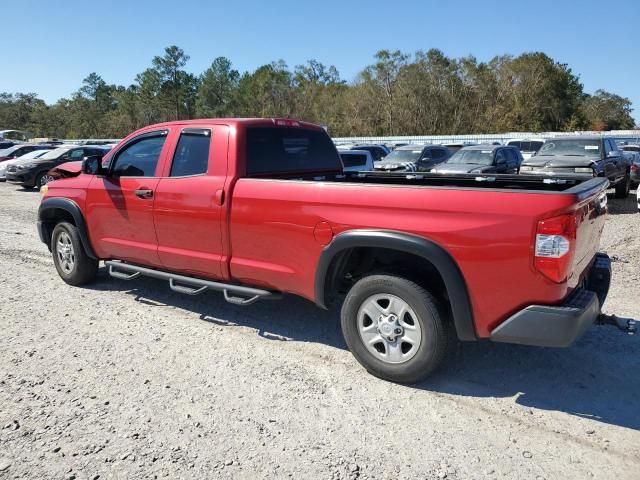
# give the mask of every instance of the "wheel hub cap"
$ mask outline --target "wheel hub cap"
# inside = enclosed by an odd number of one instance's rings
[[[70,236],[65,232],[61,232],[56,243],[56,253],[60,267],[67,275],[73,271],[75,260],[75,255]]]
[[[358,312],[358,328],[361,340],[366,348],[372,355],[386,363],[396,364],[408,361],[416,354],[422,341],[422,333],[418,318],[412,308],[403,300],[395,295],[387,294],[376,294],[366,299],[361,305]]]
[[[393,342],[399,337],[404,334],[404,330],[398,321],[398,317],[394,314],[386,316],[382,314],[379,318],[377,328],[380,335],[386,337],[388,341]]]

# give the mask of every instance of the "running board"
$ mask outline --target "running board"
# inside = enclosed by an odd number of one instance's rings
[[[124,280],[131,280],[141,275],[168,281],[171,289],[176,292],[191,295],[197,295],[208,290],[222,291],[227,302],[237,305],[244,306],[250,305],[259,300],[269,300],[280,299],[281,295],[276,292],[248,287],[217,282],[172,273],[139,266],[116,261],[104,261],[109,268],[109,273],[112,277]]]

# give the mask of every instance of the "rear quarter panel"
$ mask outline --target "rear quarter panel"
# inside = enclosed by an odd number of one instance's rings
[[[557,304],[579,280],[578,276],[563,284],[555,284],[538,273],[533,266],[533,245],[537,220],[563,213],[573,208],[574,197],[570,195],[489,190],[332,183],[283,180],[245,179],[238,180],[234,187],[230,220],[230,237],[232,248],[230,271],[232,277],[246,283],[259,285],[299,295],[314,301],[314,276],[320,254],[328,240],[319,232],[329,226],[335,235],[353,229],[377,229],[394,230],[419,235],[440,245],[454,258],[463,273],[471,297],[477,333],[485,338],[495,326],[512,313],[532,303]]]

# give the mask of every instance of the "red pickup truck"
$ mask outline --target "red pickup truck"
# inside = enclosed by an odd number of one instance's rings
[[[332,302],[342,302],[341,323],[346,343],[359,362],[372,374],[397,382],[416,382],[431,373],[442,360],[451,339],[470,341],[483,339],[539,346],[567,347],[598,319],[610,282],[610,260],[597,250],[607,211],[606,178],[545,178],[511,175],[344,173],[340,158],[328,134],[319,126],[287,119],[210,119],[172,122],[144,127],[123,140],[101,160],[86,157],[80,175],[55,181],[46,186],[37,221],[40,238],[50,248],[58,274],[71,286],[93,281],[101,259],[114,277],[128,279],[144,275],[168,280],[171,289],[190,295],[209,290],[221,291],[228,302],[246,306],[258,300],[279,298],[282,293],[297,294],[324,308]]]

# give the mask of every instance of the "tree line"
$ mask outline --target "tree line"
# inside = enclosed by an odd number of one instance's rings
[[[373,63],[367,66],[350,83],[342,79],[337,69],[314,60],[290,69],[283,60],[261,66],[254,71],[240,73],[226,57],[215,58],[209,67],[198,76],[184,70],[190,57],[178,46],[170,46],[127,86],[109,84],[97,73],[89,74],[75,93],[48,105],[34,93],[0,93],[0,127],[26,130],[38,137],[71,138],[119,138],[142,126],[168,120],[220,117],[290,117],[326,125],[332,136],[378,135],[424,135],[482,133],[629,129],[634,127],[630,99],[602,90],[586,94],[579,78],[569,67],[539,52],[495,57],[487,62],[480,62],[474,57],[450,58],[435,48],[410,55],[397,51],[382,50],[376,53]]]

